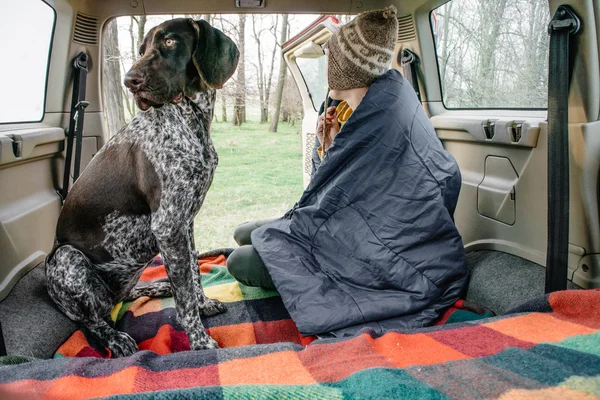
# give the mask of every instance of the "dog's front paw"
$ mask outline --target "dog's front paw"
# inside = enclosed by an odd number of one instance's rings
[[[129,356],[133,354],[138,351],[138,347],[134,339],[126,333],[118,331],[115,331],[115,333],[107,342],[107,348],[112,352],[112,358],[116,358]]]
[[[203,330],[201,334],[193,335],[190,339],[190,346],[192,350],[219,349],[219,345],[207,332]]]
[[[201,315],[206,316],[211,316],[219,314],[224,312],[228,309],[226,305],[220,301],[215,299],[205,298],[204,304],[201,305],[200,308]]]

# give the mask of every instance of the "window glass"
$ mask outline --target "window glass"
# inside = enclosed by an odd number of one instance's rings
[[[55,20],[55,14],[52,8],[41,0],[21,0],[17,1],[1,1],[0,9],[0,53],[4,55],[0,64],[0,123],[27,122],[41,121],[44,113],[45,97],[50,48]]]
[[[431,12],[431,22],[435,43],[444,104],[448,108],[547,108],[548,62],[548,48],[549,40],[547,29],[550,19],[548,0],[453,0]]]
[[[326,67],[327,57],[323,56],[318,58],[296,58],[296,62],[302,74],[312,100],[313,106],[317,111],[327,95],[327,80]]]

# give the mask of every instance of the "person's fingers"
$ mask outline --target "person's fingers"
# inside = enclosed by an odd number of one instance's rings
[[[334,111],[335,111],[337,107],[336,106],[332,106],[328,108],[327,113],[328,114],[332,114],[333,112]]]

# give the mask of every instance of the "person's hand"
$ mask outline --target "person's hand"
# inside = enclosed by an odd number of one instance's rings
[[[337,119],[338,117],[335,106],[327,108],[327,111],[321,114],[318,119],[317,132],[316,132],[318,139],[322,146],[324,151],[327,151],[340,129],[340,127]],[[327,121],[327,125],[329,132],[327,132],[327,135],[324,135],[324,130],[325,120]]]

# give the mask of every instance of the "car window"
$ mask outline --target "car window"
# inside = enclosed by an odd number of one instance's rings
[[[17,1],[3,1],[0,5],[0,53],[5,56],[0,64],[0,86],[2,94],[0,98],[0,123],[29,122],[39,121],[43,118],[47,77],[50,49],[55,21],[55,12],[49,5],[40,0],[21,0]]]
[[[431,12],[431,19],[444,104],[448,108],[547,108],[548,62],[548,48],[549,40],[547,29],[550,20],[548,0],[452,0]]]
[[[327,95],[327,90],[326,57],[323,56],[318,58],[296,58],[296,63],[300,70],[306,84],[312,100],[313,106],[317,111]]]

